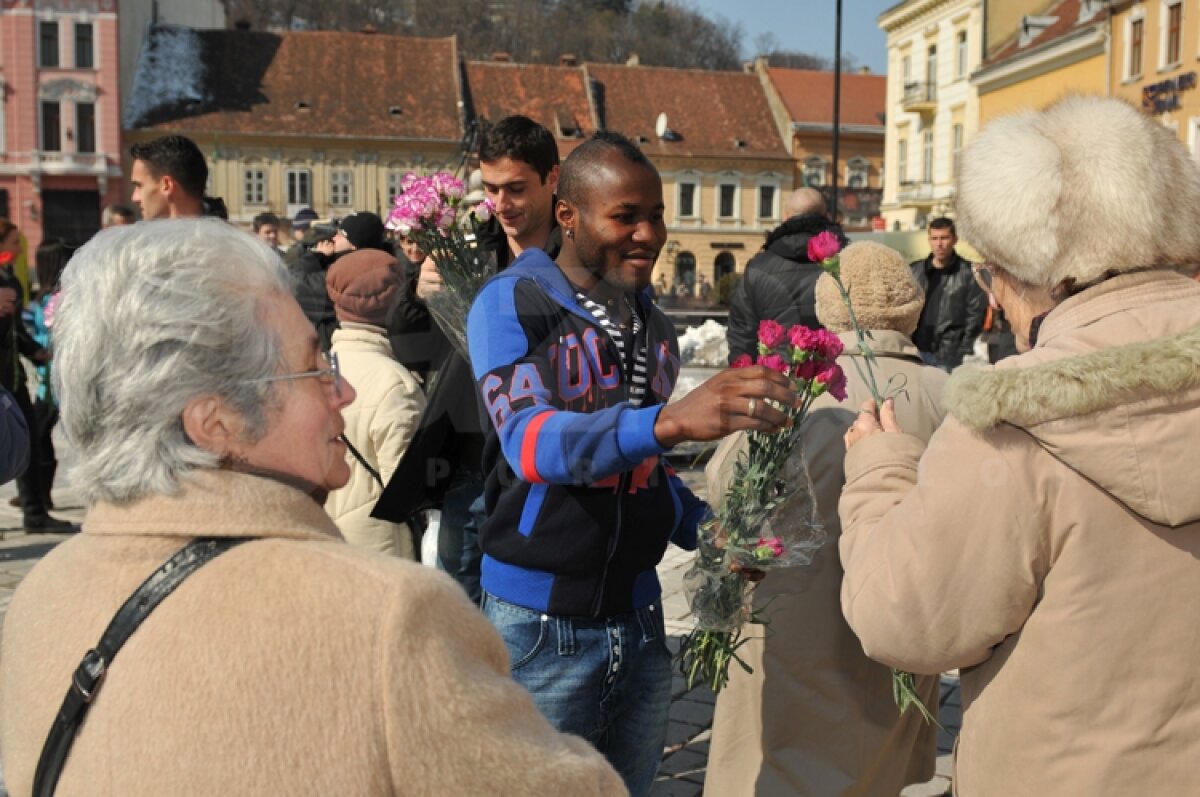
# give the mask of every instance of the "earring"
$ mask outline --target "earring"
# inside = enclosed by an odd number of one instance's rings
[[[569,228],[566,232],[566,236],[570,239],[574,240],[574,230]]]

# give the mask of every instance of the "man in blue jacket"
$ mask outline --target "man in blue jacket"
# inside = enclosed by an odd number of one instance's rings
[[[688,490],[661,455],[685,440],[713,440],[740,429],[778,430],[786,419],[767,399],[786,404],[796,400],[787,378],[761,367],[722,372],[674,404],[667,404],[679,372],[678,346],[672,325],[650,299],[649,286],[654,264],[666,238],[661,181],[655,168],[628,138],[602,131],[576,149],[562,166],[555,212],[564,237],[556,261],[537,249],[528,250],[484,287],[472,308],[467,325],[472,366],[491,423],[484,452],[486,520],[481,529],[483,608],[509,647],[514,678],[529,690],[540,710],[561,730],[584,736],[609,758],[635,796],[649,792],[666,734],[671,678],[656,571],[669,540],[689,549],[695,546],[697,526],[710,511]]]

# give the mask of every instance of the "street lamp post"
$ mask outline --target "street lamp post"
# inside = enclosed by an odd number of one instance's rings
[[[833,168],[831,217],[835,222],[839,222],[839,206],[838,187],[839,165],[840,121],[840,99],[842,16],[842,0],[836,0],[835,30],[834,77],[832,155]]]

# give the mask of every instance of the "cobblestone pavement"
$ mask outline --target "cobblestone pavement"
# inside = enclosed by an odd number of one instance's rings
[[[697,797],[702,794],[710,740],[715,697],[708,687],[700,686],[688,691],[681,675],[674,678],[669,729],[660,772],[650,793],[651,797]],[[21,510],[9,505],[9,499],[16,494],[12,483],[0,487],[0,626],[14,589],[43,555],[69,536],[57,534],[26,534],[21,526]],[[682,587],[682,578],[691,562],[693,554],[671,547],[658,569],[664,590],[663,607],[669,647],[677,652],[680,638],[691,628],[691,618]],[[941,724],[948,730],[940,733],[937,775],[931,782],[905,790],[904,797],[932,797],[949,793],[950,750],[962,720],[957,674],[946,674],[942,682]],[[83,516],[83,504],[77,491],[70,486],[70,451],[59,443],[60,469],[53,496],[56,516],[79,523]],[[703,474],[698,468],[685,468],[680,473],[694,490],[703,494]],[[0,771],[0,797],[6,796]]]

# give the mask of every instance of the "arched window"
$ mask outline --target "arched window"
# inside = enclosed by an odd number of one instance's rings
[[[675,258],[675,283],[674,287],[678,295],[692,295],[696,277],[696,258],[691,252],[681,252]]]
[[[736,260],[733,254],[727,251],[723,251],[716,255],[714,262],[714,282],[719,282],[725,276],[736,272]]]

